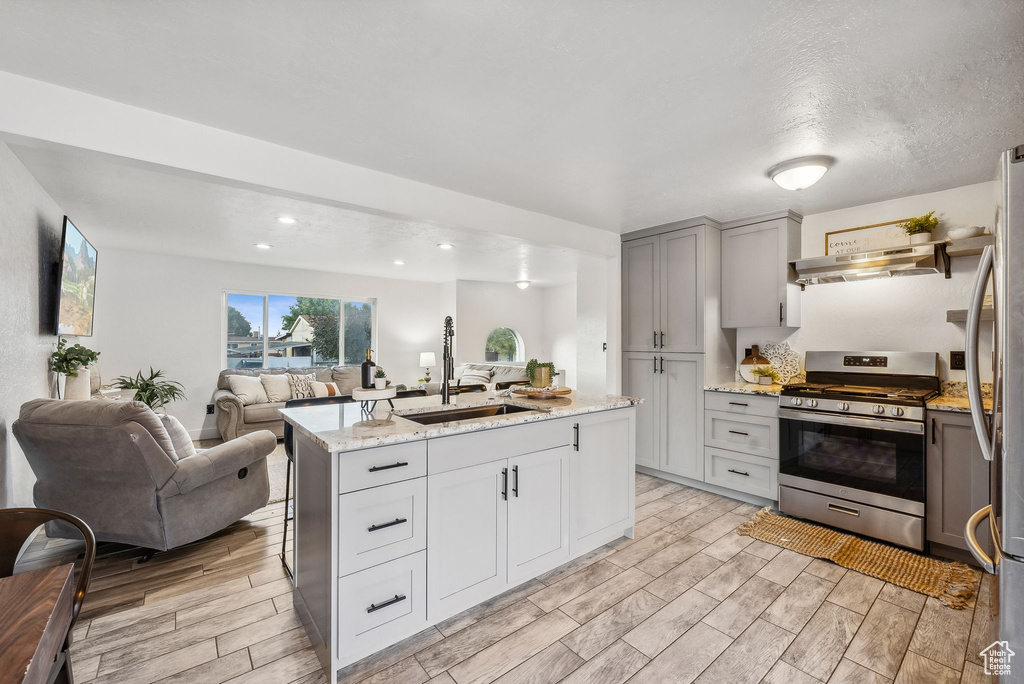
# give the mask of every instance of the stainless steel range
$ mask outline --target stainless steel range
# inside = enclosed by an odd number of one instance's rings
[[[806,356],[806,383],[785,386],[780,396],[780,509],[785,513],[919,550],[925,547],[925,465],[926,453],[925,414],[927,400],[939,395],[940,383],[937,373],[938,354],[921,352],[808,352]]]

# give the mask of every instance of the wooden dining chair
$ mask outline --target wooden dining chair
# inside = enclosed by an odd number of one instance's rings
[[[81,611],[90,579],[95,555],[96,540],[91,528],[82,520],[72,515],[55,510],[34,508],[0,509],[0,577],[12,576],[20,552],[32,535],[40,526],[53,521],[62,521],[78,529],[84,538],[86,547],[73,599],[71,620],[66,633],[62,650],[52,668],[48,680],[49,684],[70,684],[74,681],[69,650],[73,630]]]

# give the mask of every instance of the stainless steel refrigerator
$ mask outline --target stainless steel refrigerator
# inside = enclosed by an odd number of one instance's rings
[[[997,574],[998,596],[993,596],[993,609],[998,611],[999,641],[993,650],[992,661],[1009,662],[1009,674],[1004,669],[1000,675],[1000,682],[1024,683],[1024,144],[1004,153],[1000,159],[997,188],[997,207],[994,247],[986,247],[982,255],[967,322],[967,369],[969,398],[974,425],[984,457],[992,462],[991,505],[974,514],[965,528],[965,538],[975,558],[989,571]],[[990,275],[993,283],[993,307],[995,322],[993,345],[994,396],[991,416],[983,408],[979,371],[982,360],[979,354],[979,335],[984,299]],[[990,525],[993,542],[991,558],[978,543],[975,530],[982,524]]]

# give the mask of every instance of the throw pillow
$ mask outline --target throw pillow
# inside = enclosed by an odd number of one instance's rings
[[[187,431],[179,420],[173,416],[165,414],[157,414],[164,426],[170,438],[174,448],[176,460],[180,460],[194,455],[197,453],[193,442]]]
[[[461,386],[469,385],[486,384],[491,381],[491,371],[481,370],[467,369],[463,374],[458,383]]]
[[[312,385],[314,396],[318,398],[341,395],[341,390],[335,382],[320,382],[314,381]]]
[[[288,375],[284,374],[278,374],[274,375],[267,374],[258,376],[263,384],[270,402],[285,402],[292,398],[291,386]]]
[[[313,385],[315,381],[315,375],[311,374],[305,375],[291,374],[287,374],[291,390],[291,396],[293,399],[312,398],[315,396]]]
[[[258,403],[267,403],[269,400],[263,384],[259,377],[255,376],[239,375],[232,375],[228,377],[229,387],[232,393],[239,397],[243,405],[247,406]]]

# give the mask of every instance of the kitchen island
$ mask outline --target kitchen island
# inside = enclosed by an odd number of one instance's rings
[[[476,393],[453,396],[451,405],[442,405],[440,395],[396,400],[394,410],[382,403],[369,413],[358,402],[281,410],[285,420],[292,425],[295,465],[294,605],[327,673],[333,679],[343,667],[624,535],[632,538],[634,522],[635,408],[641,400],[625,397],[574,393],[551,400],[497,397]]]

